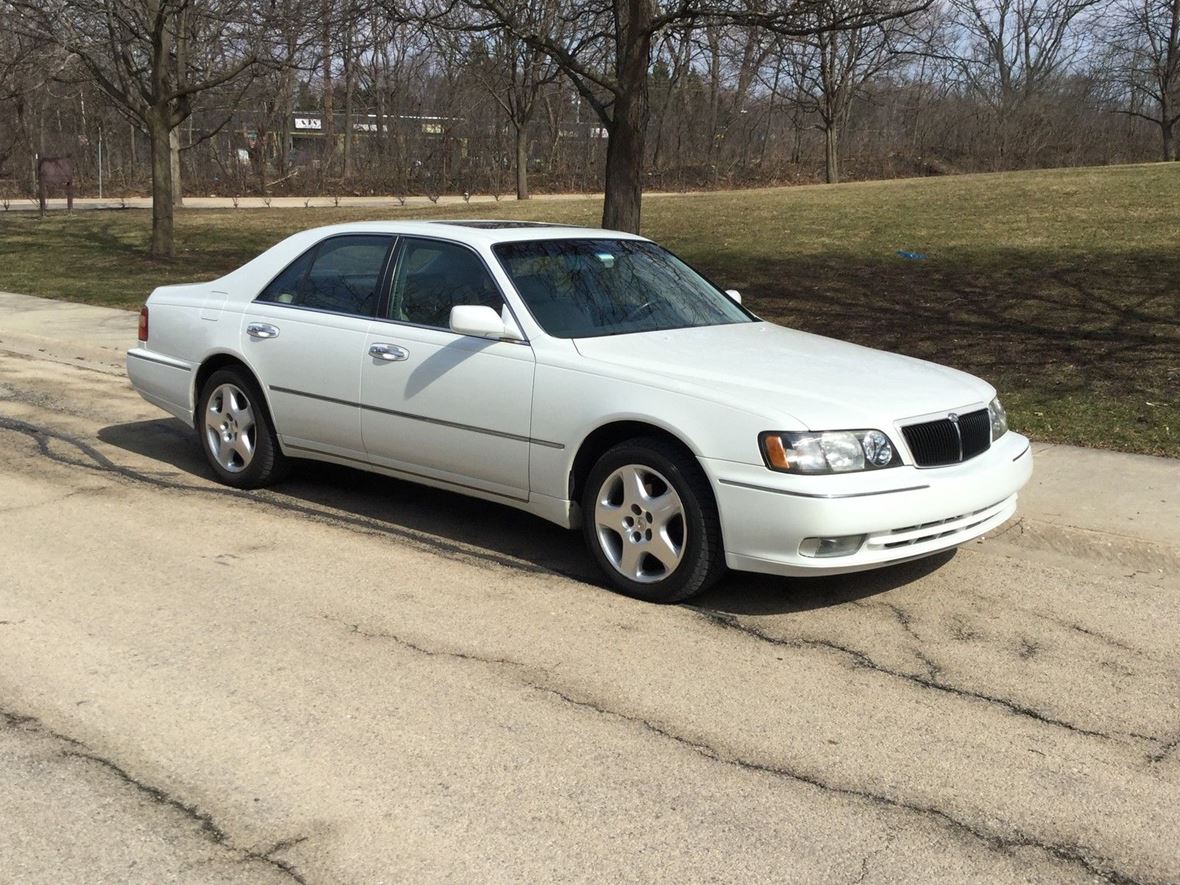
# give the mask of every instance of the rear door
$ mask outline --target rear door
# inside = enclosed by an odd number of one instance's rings
[[[354,457],[363,456],[359,404],[360,373],[368,332],[373,320],[395,238],[389,235],[349,234],[330,237],[312,247],[270,283],[244,313],[241,340],[242,351],[266,387],[277,431],[286,447]]]

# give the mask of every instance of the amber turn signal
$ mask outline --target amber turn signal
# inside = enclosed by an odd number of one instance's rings
[[[767,458],[771,466],[780,470],[789,470],[790,466],[784,446],[780,437],[776,435],[768,435],[764,437],[764,444]]]

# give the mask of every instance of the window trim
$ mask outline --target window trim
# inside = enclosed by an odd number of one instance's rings
[[[303,283],[318,258],[321,247],[329,241],[345,237],[378,237],[389,241],[377,278],[378,297],[375,302],[374,313],[379,313],[384,297],[381,293],[389,290],[391,259],[397,250],[402,234],[383,232],[354,231],[332,234],[317,241],[285,265],[260,288],[250,304],[268,305],[338,316],[369,320],[376,319],[376,316],[307,306],[268,300],[260,300],[263,293],[284,273],[292,266],[311,253],[311,259],[299,281],[299,285]]]
[[[497,340],[502,343],[532,346],[527,331],[522,323],[504,288],[497,279],[490,264],[478,250],[469,244],[453,239],[412,233],[408,234],[398,234],[394,252],[388,265],[385,284],[381,296],[378,300],[376,321],[403,327],[443,332],[459,338],[476,338],[480,340],[492,340],[455,332],[447,326],[440,327],[396,319],[386,315],[392,301],[392,285],[409,242],[416,240],[459,247],[473,254],[480,263],[513,319],[514,323],[524,338],[520,340],[502,338]]]

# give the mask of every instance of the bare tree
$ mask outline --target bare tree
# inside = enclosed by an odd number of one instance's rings
[[[489,35],[476,25],[474,30],[457,30],[453,19],[442,35],[456,39],[464,54],[474,62],[474,76],[504,114],[513,130],[517,200],[529,200],[528,167],[530,151],[529,128],[539,107],[543,91],[558,78],[560,71],[552,57],[504,28],[495,29]],[[544,32],[560,40],[559,6],[556,0],[542,0],[542,2],[519,2],[512,16],[531,30]]]
[[[1155,124],[1160,130],[1163,160],[1177,160],[1175,130],[1180,118],[1180,0],[1121,0],[1113,10],[1110,43],[1115,51],[1116,67],[1129,94],[1123,112]]]
[[[953,55],[956,65],[969,87],[989,105],[995,115],[1000,134],[999,149],[1002,159],[1011,151],[1014,140],[1023,136],[1015,130],[1014,121],[1020,112],[1037,98],[1043,98],[1084,48],[1086,36],[1080,26],[1084,15],[1101,0],[949,0],[948,5],[952,22],[958,27],[962,42]]]
[[[840,28],[834,24],[848,19],[847,0],[820,0],[807,10],[815,26],[815,34],[797,40],[786,48],[790,63],[789,72],[797,91],[797,96],[804,108],[815,113],[824,136],[824,156],[825,178],[828,183],[839,182],[839,144],[853,107],[853,100],[866,84],[898,61],[902,54],[914,50],[916,43],[914,32],[905,18],[886,18],[857,27]]]
[[[13,27],[15,21],[13,11],[0,6],[0,114],[9,124],[0,128],[0,177],[10,175],[21,180],[26,190],[32,193],[34,173],[31,160],[41,147],[34,131],[40,129],[38,122],[40,106],[44,103],[38,100],[45,92],[45,81],[53,70],[61,70],[62,60],[55,52],[51,63],[46,65],[45,53],[35,46],[33,41]],[[9,162],[22,153],[28,156],[31,163],[18,173],[10,168]]]
[[[650,0],[614,0],[608,5],[593,1],[564,3],[550,26],[527,13],[528,6],[511,0],[472,0],[468,5],[487,16],[479,26],[486,31],[506,30],[523,43],[553,60],[599,119],[608,136],[603,227],[635,231],[639,230],[645,138],[648,119],[647,86],[654,34],[682,16],[680,5],[666,11]]]
[[[174,257],[173,216],[172,132],[191,114],[194,95],[226,85],[248,71],[258,61],[253,46],[259,35],[252,26],[251,4],[230,0],[198,2],[191,0],[13,0],[24,30],[61,47],[78,59],[97,85],[114,101],[119,110],[147,131],[151,146],[153,214],[151,254],[158,257]],[[194,51],[214,35],[220,35],[217,53]]]
[[[609,4],[594,0],[567,0],[555,21],[562,26],[556,31],[545,29],[543,23],[521,14],[521,5],[511,0],[466,0],[467,5],[485,15],[484,27],[489,31],[504,28],[554,61],[598,117],[608,136],[603,227],[631,231],[639,231],[645,142],[649,118],[649,83],[653,45],[658,35],[669,27],[694,25],[705,21],[738,24],[799,36],[816,32],[816,25],[807,20],[805,0],[779,0],[768,5],[739,3],[728,0],[612,0]],[[827,25],[841,30],[925,8],[930,0],[914,0],[911,6],[882,8],[880,0],[851,0],[842,18]]]

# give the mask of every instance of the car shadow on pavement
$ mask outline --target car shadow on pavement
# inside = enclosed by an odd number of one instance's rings
[[[393,537],[420,536],[423,541],[437,540],[442,546],[461,545],[482,552],[484,558],[506,564],[519,563],[604,588],[604,584],[583,546],[581,536],[514,508],[351,468],[313,461],[298,461],[289,479],[260,493],[271,502],[299,514],[320,513],[330,519],[334,511],[346,518],[360,518],[364,531],[385,530]],[[885,592],[923,577],[951,559],[954,552],[876,571],[821,578],[793,579],[733,572],[710,591],[691,601],[695,608],[734,614],[788,613],[838,605]],[[97,436],[104,443],[158,463],[161,468],[138,471],[146,480],[189,486],[187,479],[174,476],[177,471],[200,481],[199,489],[215,482],[193,431],[178,420],[170,418],[112,425],[99,429]]]
[[[784,614],[837,606],[885,593],[917,581],[944,566],[954,558],[955,551],[951,550],[909,562],[868,571],[821,577],[790,578],[744,573],[732,573],[714,588],[692,600],[691,605],[702,610],[735,615],[757,615]]]

